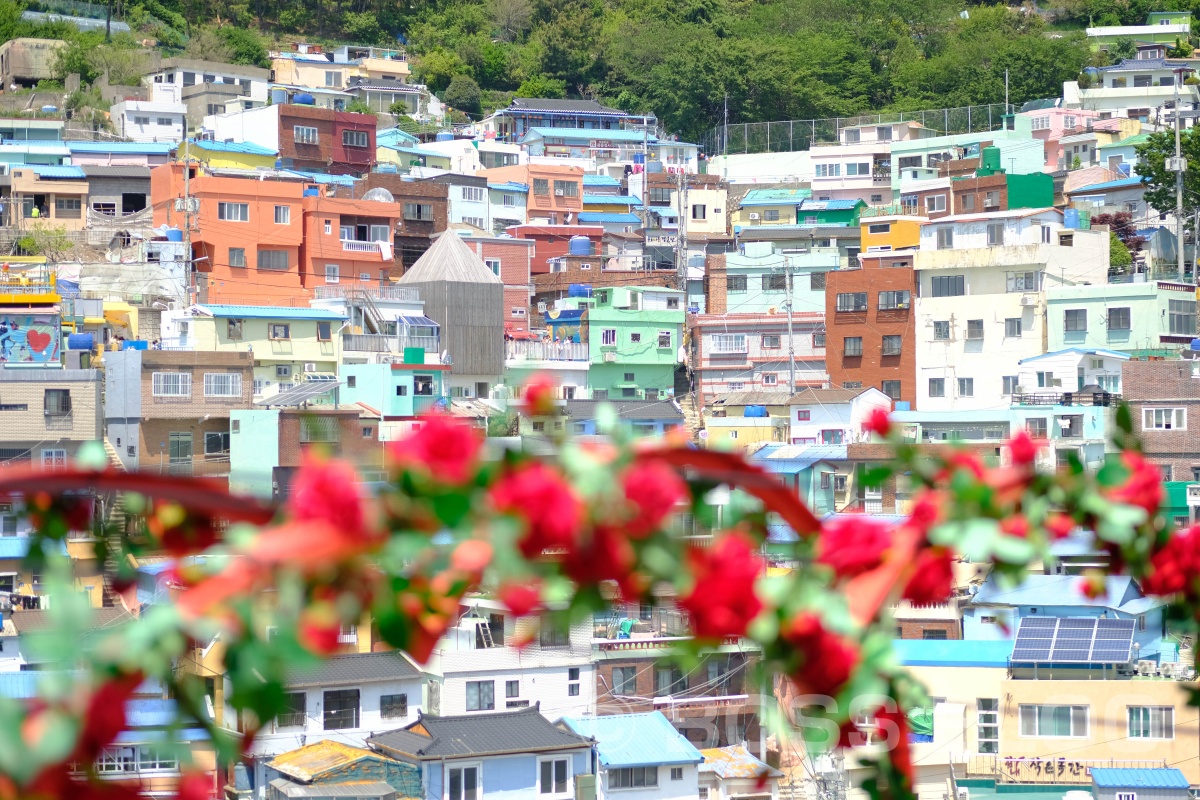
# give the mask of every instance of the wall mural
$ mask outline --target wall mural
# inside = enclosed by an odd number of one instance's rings
[[[0,311],[0,363],[31,363],[42,364],[59,362],[61,345],[60,318],[58,314],[9,313]]]

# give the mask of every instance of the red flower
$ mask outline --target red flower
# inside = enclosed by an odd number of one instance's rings
[[[907,787],[911,788],[914,779],[909,738],[909,729],[907,715],[899,708],[890,710],[881,709],[876,712],[875,718],[890,740],[892,733],[888,728],[894,727],[897,739],[893,745],[889,740],[889,759],[895,771],[906,780]]]
[[[76,744],[75,755],[80,760],[89,762],[97,757],[102,749],[111,744],[126,727],[126,703],[143,680],[143,676],[139,673],[110,680],[98,687],[90,697],[83,722],[83,728]]]
[[[317,602],[304,609],[301,613],[297,634],[300,643],[311,652],[324,657],[337,652],[341,627],[341,620],[332,604],[325,602]]]
[[[728,533],[710,549],[692,549],[687,555],[695,581],[690,593],[680,601],[680,606],[690,614],[695,636],[700,639],[719,639],[730,636],[744,635],[750,623],[764,607],[755,592],[755,583],[764,566],[756,551],[755,543],[743,533]]]
[[[784,624],[781,633],[783,639],[803,655],[802,664],[791,676],[804,692],[832,697],[836,695],[850,679],[861,657],[856,646],[842,637],[827,630],[818,616],[810,612],[802,612]]]
[[[1034,440],[1026,430],[1022,429],[1016,432],[1009,440],[1007,444],[1012,458],[1012,464],[1020,466],[1027,466],[1033,464],[1041,447],[1038,441]]]
[[[868,432],[876,434],[881,437],[887,437],[891,431],[891,423],[889,412],[881,408],[874,408],[869,414],[863,425],[863,429]]]
[[[210,518],[189,516],[186,509],[176,503],[159,501],[155,505],[153,513],[147,517],[145,522],[147,530],[159,539],[164,549],[171,555],[180,556],[202,551],[215,544],[219,537],[218,532]]]
[[[916,604],[933,604],[945,602],[952,595],[954,580],[953,567],[955,560],[952,551],[942,547],[932,547],[919,552],[914,565],[913,574],[903,591],[902,598]]]
[[[529,583],[519,584],[506,584],[501,587],[498,593],[499,598],[516,616],[526,616],[536,609],[540,604],[540,583],[535,580]]]
[[[1080,583],[1080,592],[1089,599],[1096,600],[1105,597],[1107,593],[1107,588],[1106,583],[1102,575],[1096,574],[1091,574],[1084,577]]]
[[[937,474],[937,479],[942,481],[949,480],[959,471],[967,471],[977,480],[983,480],[986,471],[980,459],[972,453],[961,450],[956,450],[944,458],[944,466]]]
[[[482,441],[478,431],[467,424],[442,413],[433,413],[422,416],[422,424],[406,437],[393,443],[389,449],[389,457],[403,469],[422,470],[439,482],[451,484],[463,483],[471,477],[477,469]]]
[[[187,772],[179,779],[176,790],[176,800],[208,800],[215,797],[212,778],[202,773],[196,772]]]
[[[524,394],[525,408],[527,415],[536,417],[557,415],[558,411],[557,398],[557,387],[549,377],[540,374],[531,377],[524,387]]]
[[[306,454],[301,467],[293,480],[289,505],[293,518],[299,521],[317,521],[326,522],[337,530],[354,538],[364,538],[367,533],[367,520],[359,484],[359,477],[353,466],[343,461],[325,459]]]
[[[839,578],[852,578],[882,565],[884,555],[890,544],[890,531],[887,525],[865,515],[854,514],[835,519],[823,527],[817,547],[818,556],[816,562],[832,568]]]
[[[453,568],[473,576],[477,581],[492,559],[494,552],[492,545],[486,541],[478,539],[468,539],[458,544],[451,555],[450,563]]]
[[[641,574],[634,572],[637,557],[629,538],[612,526],[600,525],[574,543],[564,558],[563,567],[565,574],[581,586],[593,586],[605,581],[615,581],[624,598],[637,598],[645,591]]]
[[[1000,522],[999,527],[1002,532],[1008,535],[1019,538],[1028,538],[1030,530],[1030,526],[1027,519],[1023,516],[1019,514],[1013,514]]]
[[[677,504],[688,498],[687,486],[675,470],[660,460],[637,461],[627,470],[622,478],[622,485],[626,498],[634,513],[633,517],[625,524],[625,532],[633,538],[644,538],[659,528],[661,524],[672,512]]]
[[[583,519],[583,506],[570,485],[555,471],[541,463],[533,462],[519,466],[503,475],[490,491],[492,502],[498,512],[512,514],[524,519],[526,531],[519,541],[519,547],[526,558],[537,558],[547,549],[566,548],[570,546]]]
[[[1050,515],[1045,521],[1044,526],[1051,539],[1056,540],[1066,538],[1073,532],[1076,526],[1074,520],[1064,514],[1058,513]]]
[[[1125,484],[1109,492],[1110,498],[1116,501],[1145,509],[1148,515],[1152,517],[1158,510],[1164,498],[1164,492],[1161,482],[1161,472],[1156,466],[1145,460],[1142,454],[1135,451],[1126,451],[1121,454],[1122,464],[1131,472]]]
[[[906,525],[926,536],[929,531],[937,522],[941,515],[942,504],[945,500],[937,493],[927,489],[923,489],[918,492],[913,502]]]
[[[1200,572],[1200,526],[1193,526],[1173,534],[1165,545],[1156,551],[1151,558],[1149,573],[1142,582],[1142,588],[1147,594],[1161,595],[1171,595],[1187,591],[1191,596],[1195,594],[1196,579]]]

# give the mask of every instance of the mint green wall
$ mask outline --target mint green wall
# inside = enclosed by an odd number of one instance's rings
[[[406,370],[394,372],[389,364],[368,364],[364,365],[346,365],[341,368],[340,377],[344,384],[341,390],[342,402],[347,403],[362,402],[380,411],[385,416],[413,416],[413,372]],[[396,396],[396,386],[406,386],[404,396]],[[352,377],[355,387],[349,386]]]
[[[892,187],[894,192],[900,191],[902,187],[912,183],[911,168],[900,169],[900,158],[943,152],[955,147],[966,147],[987,142],[1000,149],[1000,167],[1010,174],[1027,174],[1041,172],[1045,164],[1044,142],[1031,136],[1031,117],[1014,115],[1006,118],[996,117],[993,123],[993,129],[983,132],[948,135],[893,142],[891,147]],[[924,180],[936,177],[936,173],[927,171],[917,179]],[[927,168],[927,160],[923,159],[923,166]],[[1002,127],[1011,124],[1012,128]]]
[[[230,413],[231,426],[230,467],[230,490],[263,498],[272,498],[273,469],[279,464],[279,410],[273,409],[235,410]]]
[[[798,312],[825,312],[825,290],[812,290],[812,274],[838,269],[840,258],[837,248],[818,248],[809,253],[785,255],[775,253],[771,242],[754,242],[743,245],[744,253],[726,253],[726,270],[728,276],[746,276],[747,290],[743,293],[726,293],[726,314],[767,314],[772,308],[778,313],[785,313],[786,291],[763,291],[763,275],[780,274],[789,269],[793,271],[792,290],[793,311]]]
[[[1195,296],[1187,292],[1160,290],[1155,283],[1129,283],[1055,288],[1047,290],[1048,352],[1073,347],[1104,348],[1132,353],[1160,348],[1159,334],[1169,332],[1167,314],[1170,299],[1195,301]],[[1130,331],[1109,331],[1106,322],[1108,308],[1130,307]],[[1065,332],[1065,310],[1087,308],[1087,332]]]
[[[589,379],[592,390],[608,390],[610,398],[616,399],[624,396],[622,389],[631,388],[636,389],[635,397],[653,398],[674,392],[674,373],[682,340],[685,298],[682,292],[651,288],[630,287],[599,290],[594,294],[595,302],[587,314],[590,358]],[[679,309],[653,308],[649,298],[664,295],[678,299]],[[626,294],[643,296],[638,309],[615,307]],[[602,345],[604,329],[615,329],[617,342],[613,345]],[[671,332],[670,347],[658,348],[658,334],[661,330]],[[640,334],[641,342],[632,342],[633,334]],[[633,373],[633,380],[625,380],[625,373]]]

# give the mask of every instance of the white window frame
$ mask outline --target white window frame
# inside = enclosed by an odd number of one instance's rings
[[[485,264],[498,278],[501,273],[502,263],[500,259],[494,258],[485,258],[484,261]]]
[[[1174,739],[1175,720],[1174,707],[1170,706],[1132,706],[1127,706],[1127,730],[1129,739],[1141,741],[1145,740],[1166,741]],[[1134,711],[1142,712],[1159,713],[1160,717],[1165,716],[1165,720],[1160,718],[1160,727],[1165,735],[1159,736],[1149,735],[1145,736],[1135,733],[1134,724],[1131,716]],[[1153,731],[1153,719],[1148,720],[1151,732]]]
[[[319,132],[316,127],[296,125],[293,129],[294,144],[300,144],[315,145],[319,143]]]
[[[342,137],[344,147],[354,147],[365,148],[369,147],[369,136],[367,131],[353,130],[343,130]]]
[[[536,794],[537,798],[570,798],[574,796],[574,787],[573,758],[569,756],[559,756],[538,757],[535,778],[537,786]],[[554,763],[560,761],[566,762],[566,788],[563,792],[546,791],[542,785],[541,778],[542,764],[547,763]]]
[[[218,219],[223,221],[244,222],[249,222],[249,203],[227,202],[223,201],[218,203]]]
[[[242,375],[238,373],[228,372],[220,373],[204,373],[204,397],[240,398],[242,394]],[[218,391],[218,389],[225,389],[225,391]]]
[[[1173,430],[1187,431],[1187,408],[1169,407],[1160,408],[1143,408],[1143,414],[1142,431],[1156,430],[1162,431]]]
[[[615,346],[617,343],[617,333],[616,329],[610,328],[603,328],[601,331],[601,346]]]
[[[1136,800],[1137,796],[1136,792],[1116,792],[1116,800]]]
[[[274,205],[274,220],[275,224],[284,225],[290,224],[290,206],[286,205]]]
[[[192,374],[188,372],[153,372],[152,377],[152,396],[159,397],[190,398],[192,394]],[[168,388],[174,388],[178,391],[167,391]],[[172,387],[168,387],[168,383],[176,384]]]
[[[1018,734],[1020,738],[1027,739],[1088,739],[1090,735],[1090,706],[1084,705],[1040,703],[1036,704],[1018,704]],[[1035,709],[1042,707],[1060,707],[1072,709],[1070,713],[1072,731],[1074,727],[1074,709],[1080,708],[1084,709],[1084,730],[1082,734],[1071,733],[1065,736],[1042,734],[1038,732],[1027,734],[1024,729],[1023,718],[1024,708]],[[1037,719],[1036,710],[1034,714],[1035,724]]]
[[[659,777],[658,773],[659,769],[658,765],[648,765],[648,766],[613,768],[608,768],[608,784],[606,787],[607,791],[618,791],[644,789],[654,789],[660,787]],[[650,784],[644,783],[640,785],[634,784],[627,786],[612,786],[613,779],[617,774],[629,772],[632,779],[634,770],[643,770],[643,776],[648,774],[645,770],[653,770],[654,778],[654,783]],[[731,430],[731,434],[737,432]]]
[[[475,769],[476,783],[475,800],[482,800],[484,793],[482,778],[482,762],[476,761],[474,762],[451,762],[445,764],[443,775],[443,797],[447,800],[469,800],[464,790],[459,796],[455,797],[450,794],[450,774],[452,770],[462,770]]]
[[[326,284],[335,284],[340,283],[340,266],[336,264],[326,264],[324,274]]]
[[[464,707],[468,713],[494,711],[496,707],[495,686],[495,680],[480,680],[464,682]],[[477,688],[477,708],[470,708],[467,697],[469,688],[472,684],[476,684],[480,685],[486,684],[490,685],[492,690],[491,697],[491,705],[487,707],[482,706],[482,699]]]
[[[927,212],[937,213],[946,211],[946,200],[947,198],[945,194],[939,194],[926,196],[925,200],[925,204]]]
[[[466,202],[472,202],[481,203],[486,201],[486,188],[475,186],[461,186],[461,192],[462,200]]]
[[[67,450],[60,448],[41,449],[41,464],[43,470],[52,470],[65,469],[67,465]]]

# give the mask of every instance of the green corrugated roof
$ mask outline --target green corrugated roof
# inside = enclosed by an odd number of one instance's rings
[[[1097,149],[1102,150],[1108,148],[1112,148],[1134,146],[1141,144],[1149,140],[1151,134],[1147,133],[1141,133],[1116,142],[1111,143],[1101,146]]]

